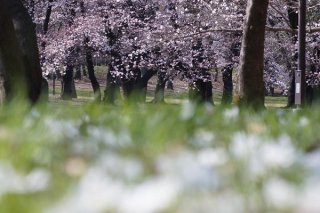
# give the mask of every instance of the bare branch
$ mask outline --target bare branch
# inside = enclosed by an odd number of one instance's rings
[[[286,24],[290,27],[289,19],[279,10],[272,4],[270,4],[270,7],[278,14],[284,19]]]
[[[313,9],[317,7],[320,7],[320,4],[318,4],[308,7],[308,9]]]

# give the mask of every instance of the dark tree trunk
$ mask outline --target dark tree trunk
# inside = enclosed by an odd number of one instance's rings
[[[48,81],[44,78],[42,78],[42,100],[48,101],[49,99],[49,86]]]
[[[174,88],[173,81],[170,79],[168,79],[167,83],[167,87],[165,87],[169,90],[174,90]]]
[[[255,108],[263,108],[265,99],[264,92],[263,69],[264,71],[264,51],[265,29],[267,14],[268,0],[248,0],[247,7],[247,13],[244,22],[243,38],[242,41],[240,59],[240,64],[237,100],[239,104],[249,106]]]
[[[141,76],[140,82],[137,82],[137,86],[136,90],[138,91],[138,94],[140,90],[141,92],[141,101],[144,102],[146,101],[147,92],[147,88],[149,80],[157,73],[157,71],[153,69],[144,69],[142,73],[142,78]]]
[[[314,52],[314,56],[315,60],[319,63],[315,64],[314,65],[314,72],[318,72],[319,74],[320,70],[320,44],[319,42],[317,48],[316,46]],[[313,99],[313,103],[317,104],[318,106],[320,103],[320,87],[319,83],[313,87],[313,95],[314,93]]]
[[[136,83],[136,79],[131,79],[129,80],[128,80],[122,83],[123,95],[125,99],[125,100],[130,101],[128,100],[132,101],[134,100],[139,102],[142,100],[136,100],[139,98],[135,97],[134,96],[134,86]]]
[[[274,91],[274,87],[273,86],[269,86],[269,91],[271,96],[274,96],[275,95]]]
[[[107,74],[107,79],[106,86],[104,94],[104,99],[102,100],[106,103],[110,104],[114,104],[117,97],[120,93],[120,88],[116,81],[116,79],[111,75],[110,70]]]
[[[23,93],[24,91],[23,85],[25,85],[25,77],[26,69],[23,56],[21,52],[20,45],[15,33],[14,27],[9,14],[7,13],[8,11],[7,2],[9,1],[0,0],[0,37],[0,64],[1,86],[0,90],[1,94],[0,101],[11,99],[12,97],[16,97],[19,93]]]
[[[210,73],[206,72],[201,72],[203,73],[203,77],[195,80],[190,86],[189,91],[189,99],[194,102],[197,103],[205,103],[214,104],[213,99],[213,94],[212,90],[213,90],[212,82]]]
[[[290,74],[290,84],[288,92],[288,96],[287,107],[293,107],[295,104],[295,73],[293,69]]]
[[[288,60],[287,64],[289,64],[287,66],[290,72],[290,84],[289,88],[288,95],[287,107],[293,107],[295,104],[295,69],[297,69],[296,65],[292,66],[290,62]],[[290,27],[295,30],[299,29],[298,28],[298,24],[299,16],[296,7],[298,5],[298,1],[296,0],[291,0],[287,2],[288,7],[288,11],[287,9],[289,21],[290,23]],[[293,55],[295,56],[292,58],[293,63],[296,64],[297,62],[298,57],[298,53],[297,52]],[[292,42],[295,44],[297,41],[297,35],[293,34],[292,37]]]
[[[146,101],[146,90],[147,84],[142,78],[140,69],[136,69],[134,72],[136,73],[136,77],[125,81],[125,82],[122,83],[123,93],[126,100],[132,102],[141,102],[141,103]]]
[[[85,53],[86,55],[86,60],[89,77],[94,92],[95,98],[96,101],[100,102],[101,100],[101,92],[99,82],[98,82],[96,77],[95,74],[93,60],[91,51],[89,47],[86,47]]]
[[[310,92],[311,94],[307,96],[308,97],[306,98],[311,97],[311,102],[310,100],[308,104],[313,105],[319,105],[320,103],[320,89],[319,84],[318,86],[312,87],[312,91]],[[307,93],[308,91],[308,87],[310,86],[307,86]]]
[[[315,94],[314,93],[314,89],[311,85],[307,85],[306,88],[306,95],[307,93],[306,98],[306,106],[311,106],[313,103],[314,98]]]
[[[75,84],[74,79],[72,79],[72,98],[77,98],[77,96]]]
[[[76,68],[74,79],[77,80],[81,80],[82,78],[81,70],[81,66],[79,65],[77,65]]]
[[[307,76],[309,84],[309,85],[306,86],[306,102],[307,106],[315,105],[319,105],[320,103],[320,85],[315,78],[318,78],[314,76],[317,76],[320,71],[320,64],[318,63],[320,60],[320,46],[314,48],[314,49],[312,57],[313,58],[313,62],[310,65],[310,71]]]
[[[207,103],[214,104],[213,99],[212,86],[212,82],[210,81],[197,80],[190,86],[189,91],[189,99],[194,102],[197,103]]]
[[[52,86],[52,94],[55,95],[56,93],[56,75],[53,75],[52,78],[53,81]]]
[[[73,79],[73,66],[71,65],[67,65],[65,74],[62,79],[62,89],[61,98],[64,100],[70,100],[73,98],[77,98],[76,94],[75,87]]]
[[[233,83],[232,78],[233,64],[229,64],[224,68],[222,72],[224,88],[223,86],[223,93],[222,97],[221,104],[225,105],[229,105],[232,103],[233,91]]]
[[[170,79],[168,79],[167,84],[167,89],[170,90],[174,90],[173,83],[174,82]]]
[[[55,74],[56,79],[61,79],[62,77],[61,73],[58,69],[57,71],[56,69]]]
[[[42,83],[42,73],[40,65],[39,55],[37,43],[37,39],[35,29],[35,25],[32,20],[26,8],[25,8],[20,0],[12,0],[8,1],[5,1],[8,7],[7,8],[12,20],[17,38],[19,42],[20,49],[22,54],[25,68],[26,71],[24,75],[26,82],[28,90],[28,95],[31,101],[36,102],[40,96]]]
[[[82,72],[83,76],[87,76],[87,71],[85,66],[83,64],[82,68]]]
[[[148,82],[151,78],[156,72],[155,70],[145,70],[141,71],[139,68],[137,69],[132,72],[136,73],[136,77],[126,81],[122,83],[123,91],[125,99],[130,101],[137,102],[145,102],[146,100],[147,90],[147,86]]]
[[[47,34],[49,27],[50,19],[52,11],[52,7],[51,2],[52,4],[53,0],[49,0],[49,4],[46,11],[46,15],[43,23],[43,34]]]
[[[155,90],[154,98],[152,102],[155,103],[164,103],[165,87],[167,79],[166,79],[165,75],[161,74],[160,75],[159,73],[158,78],[157,84]]]

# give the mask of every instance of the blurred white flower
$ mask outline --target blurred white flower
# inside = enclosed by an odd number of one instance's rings
[[[302,156],[301,155],[300,161],[301,165],[305,168],[309,170],[309,175],[311,176],[320,177],[320,150],[317,150],[306,154]]]
[[[309,123],[309,119],[305,117],[301,117],[298,123],[300,127],[304,127],[308,125]]]
[[[34,192],[43,191],[47,189],[50,183],[51,177],[50,173],[47,170],[43,169],[33,169],[28,175],[24,177],[24,181],[25,187],[26,192]]]
[[[318,178],[314,179],[312,179],[306,180],[306,183],[302,192],[300,195],[300,198],[298,204],[298,210],[295,212],[300,213],[319,213],[320,211],[320,183],[319,185],[320,179]]]
[[[232,139],[230,146],[230,150],[233,155],[238,158],[245,159],[249,157],[255,153],[260,144],[261,140],[261,138],[255,135],[249,135],[243,132],[237,132],[239,133],[235,133]]]
[[[198,147],[208,147],[214,144],[215,135],[214,135],[212,131],[202,130],[204,129],[200,129],[195,132],[193,137],[192,137],[190,142],[195,146]]]
[[[275,208],[279,210],[289,210],[294,207],[294,206],[298,200],[298,196],[296,188],[291,184],[284,180],[277,177],[274,177],[268,180],[267,180],[263,187],[263,194],[265,199],[267,203],[268,204]]]
[[[237,107],[232,107],[232,108],[224,110],[223,114],[226,119],[234,119],[238,117],[239,115],[239,108]]]
[[[57,213],[55,212],[64,213],[99,213],[108,210],[116,208],[118,202],[122,196],[125,188],[122,182],[114,180],[105,173],[100,167],[94,167],[89,169],[87,173],[81,178],[79,184],[74,187],[62,200],[50,208],[45,212],[50,213]]]
[[[227,154],[224,149],[221,148],[217,149],[210,148],[208,149],[201,150],[198,154],[198,159],[200,164],[207,167],[211,167],[220,166],[224,164],[228,161],[228,157]]]
[[[245,169],[249,172],[248,175],[250,178],[254,178],[263,176],[267,174],[274,169],[284,169],[289,167],[297,161],[298,157],[298,153],[292,143],[290,138],[284,135],[275,140],[270,140],[264,139],[258,136],[258,135],[242,133],[236,133],[232,139],[230,147],[230,151],[233,156],[241,162],[244,163]]]
[[[167,209],[177,198],[180,190],[180,186],[177,179],[174,179],[166,177],[160,177],[158,178],[152,178],[130,189],[128,189],[121,199],[118,208],[118,212],[125,213],[150,213],[161,212]]]
[[[297,152],[295,148],[291,142],[291,139],[287,136],[281,136],[277,141],[269,143],[263,143],[262,147],[261,148],[257,154],[261,156],[264,165],[269,168],[286,168],[292,165],[296,160],[298,156]]]
[[[4,162],[0,162],[0,197],[7,193],[14,193],[23,194],[39,192],[43,191],[47,189],[50,183],[51,177],[50,173],[46,170],[38,168],[33,170],[25,176],[16,171],[9,163]]]
[[[77,122],[69,120],[57,120],[50,118],[46,118],[44,121],[45,128],[46,126],[48,130],[48,134],[53,136],[53,138],[55,138],[58,143],[62,137],[75,138],[79,135],[79,125]]]
[[[184,192],[195,190],[213,190],[217,188],[220,183],[220,179],[218,174],[214,167],[210,167],[204,163],[204,159],[199,158],[198,155],[189,151],[178,151],[180,152],[172,153],[169,155],[163,155],[157,159],[157,165],[158,170],[161,174],[165,174],[175,178],[179,181],[182,186]]]
[[[182,120],[186,120],[191,119],[194,115],[195,111],[195,107],[196,107],[194,103],[190,102],[186,102],[182,104],[182,107],[180,116]]]

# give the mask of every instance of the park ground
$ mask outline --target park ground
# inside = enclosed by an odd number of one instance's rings
[[[168,104],[180,104],[188,100],[188,86],[186,82],[176,78],[174,81],[174,90],[165,89],[165,102]],[[71,101],[75,105],[81,105],[85,103],[89,102],[93,100],[94,96],[90,81],[87,76],[83,76],[81,80],[75,80],[75,84],[78,98]],[[267,96],[265,102],[266,108],[282,108],[286,106],[287,102],[287,97],[280,94],[282,91],[278,90],[275,96]],[[60,79],[55,82],[55,92],[53,95],[53,81],[48,78],[49,86],[49,101],[53,104],[64,104],[65,101],[62,101],[60,97],[61,87],[61,83]],[[222,94],[223,85],[221,73],[219,73],[216,81],[213,81],[213,96],[215,104],[220,105]],[[104,66],[96,66],[96,76],[99,83],[101,87],[101,91],[103,94],[105,87],[106,83],[105,79],[106,79],[105,73],[106,71]],[[157,81],[157,77],[155,76],[151,78],[148,84],[147,95],[147,102],[151,102],[154,96],[154,92],[156,85]]]
[[[320,152],[318,148],[320,139],[319,125],[320,115],[319,110],[313,108],[295,111],[282,108],[287,100],[283,97],[267,97],[267,110],[256,112],[231,106],[224,108],[219,105],[219,91],[215,92],[216,106],[197,106],[182,99],[186,96],[186,89],[182,83],[176,85],[174,94],[166,94],[168,104],[160,105],[150,104],[113,106],[99,105],[90,102],[92,95],[89,81],[85,79],[77,83],[78,98],[71,101],[60,101],[59,96],[59,86],[56,95],[50,95],[49,103],[31,107],[19,100],[0,107],[0,212],[16,213],[20,212],[29,213],[45,212],[88,213],[118,212],[125,213],[146,213],[161,212],[166,213],[223,212],[284,212],[311,213],[320,212],[319,198],[320,182]],[[151,80],[149,99],[150,101],[155,81]]]

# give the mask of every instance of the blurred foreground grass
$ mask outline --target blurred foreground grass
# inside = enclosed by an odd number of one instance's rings
[[[320,212],[320,183],[320,152],[315,148],[319,145],[320,135],[320,112],[316,109],[296,111],[281,109],[276,109],[254,112],[233,107],[227,108],[206,106],[198,107],[189,103],[178,105],[134,105],[117,107],[88,104],[77,107],[73,105],[54,106],[41,105],[30,108],[25,103],[16,102],[0,108],[0,212],[12,213],[63,212],[69,213],[122,212],[134,213],[175,212]]]

